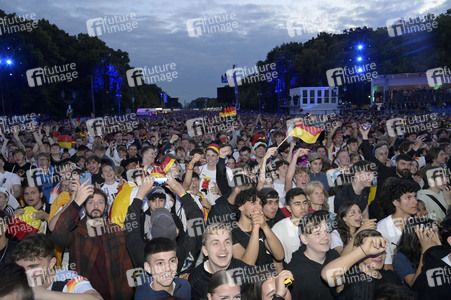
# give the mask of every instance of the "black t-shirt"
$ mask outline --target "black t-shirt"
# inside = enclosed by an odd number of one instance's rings
[[[204,266],[205,262],[195,268],[191,273],[189,277],[189,282],[191,286],[191,300],[207,300],[208,286],[209,282],[212,276],[212,274],[206,271]],[[242,261],[234,258],[233,257],[227,270],[231,270],[237,268],[246,268],[244,267],[252,268]],[[243,283],[240,287],[242,296],[246,292],[248,285]]]
[[[261,229],[259,232],[259,251],[257,259],[255,265],[260,266],[269,265],[273,263],[273,258],[269,251],[266,249],[265,244],[266,236]],[[247,248],[251,234],[251,232],[246,232],[242,231],[240,227],[237,227],[232,230],[232,237],[234,245],[238,243],[245,249]]]
[[[293,255],[292,259],[286,269],[292,272],[294,277],[294,281],[290,288],[292,299],[327,300],[332,300],[334,299],[332,291],[327,282],[322,279],[321,274],[323,267],[333,260],[341,256],[333,248],[326,253],[326,258],[323,264],[311,260],[305,256],[306,246],[302,245]]]
[[[352,184],[349,184],[343,188],[335,197],[334,202],[334,209],[335,213],[339,213],[338,212],[340,205],[346,202],[350,201],[358,205],[362,213],[364,211],[368,204],[369,192],[369,188],[364,188],[361,193],[360,195],[356,195],[356,194],[353,188]]]
[[[100,170],[97,174],[92,174],[91,172],[91,180],[92,184],[98,183],[99,185],[105,182],[104,181],[104,180],[101,175],[101,174]]]
[[[28,170],[36,168],[37,167],[33,166],[29,163],[27,163],[22,166],[20,166],[16,163],[12,165],[11,170],[10,172],[15,174],[19,176],[21,180],[21,184],[23,188],[25,186],[27,185],[27,175],[26,173]]]
[[[357,264],[350,268],[345,274],[344,279],[344,289],[340,293],[336,299],[356,299],[354,300],[366,299],[370,300],[374,298],[374,294],[379,287],[386,284],[402,285],[402,281],[397,274],[390,270],[379,270],[381,277],[380,279],[374,278],[368,275],[361,271]]]
[[[11,256],[11,255],[13,251],[16,247],[18,243],[19,242],[9,239],[5,247],[2,247],[4,248],[0,250],[0,263],[7,263],[14,262],[14,261]]]

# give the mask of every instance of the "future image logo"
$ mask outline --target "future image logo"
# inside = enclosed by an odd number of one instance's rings
[[[101,117],[92,119],[86,121],[86,125],[88,130],[88,134],[92,137],[97,136],[104,136],[110,133],[126,131],[129,132],[138,127],[139,122],[138,122],[136,114],[133,113],[122,116]]]
[[[327,80],[330,87],[334,87],[358,82],[362,82],[366,81],[369,82],[378,75],[375,62],[370,64],[356,65],[352,67],[348,67],[348,66],[332,69],[327,70],[326,73]]]
[[[93,37],[96,36],[101,36],[105,34],[110,34],[120,32],[131,32],[132,30],[137,28],[138,24],[135,13],[131,13],[129,14],[112,16],[108,16],[90,19],[86,21],[87,30],[89,35]]]
[[[451,285],[451,269],[448,265],[443,268],[436,268],[426,271],[427,281],[429,286],[432,287],[436,287],[444,285]]]
[[[149,278],[150,280],[150,276],[146,276],[146,271],[142,268],[135,268],[133,269],[127,270],[126,273],[127,281],[130,287],[136,287],[141,285],[148,284],[150,283]]]
[[[36,14],[31,12],[30,14],[26,14],[22,16],[18,16],[16,15],[12,17],[6,17],[0,18],[0,35],[13,34],[19,32],[23,32],[25,31],[30,32],[38,26],[38,22],[35,22]]]
[[[244,81],[244,83],[267,82],[272,82],[273,80],[278,78],[278,74],[275,63],[256,66],[249,68],[246,66],[243,68],[240,67],[227,70],[226,75],[227,82],[230,87],[234,87],[236,85],[240,86]]]
[[[161,65],[156,65],[149,67],[147,66],[143,67],[130,69],[126,71],[127,81],[130,87],[140,86],[145,83],[150,84],[156,84],[160,82],[172,82],[173,80],[178,78],[178,72],[176,69],[176,63],[169,63]]]
[[[238,28],[238,24],[236,20],[236,13],[225,13],[225,14],[188,19],[186,23],[188,34],[191,37],[199,37],[203,35],[211,35],[220,32],[230,32],[234,29]]]
[[[315,18],[291,19],[287,21],[287,27],[288,35],[291,37],[306,35],[314,35],[322,31],[331,32],[335,31],[338,25],[337,14],[323,14]]]
[[[445,84],[450,84],[451,82],[451,70],[446,66],[442,68],[441,67],[427,70],[426,73],[428,84],[431,87],[441,86]]]
[[[412,116],[401,118],[394,118],[387,120],[386,124],[388,136],[392,137],[401,136],[405,133],[416,133],[424,131],[428,131],[429,132],[435,129],[439,128],[438,117],[437,113],[428,114],[416,116]]]
[[[438,23],[435,19],[434,15],[429,15],[425,16],[420,16],[403,18],[399,18],[391,19],[386,22],[388,34],[391,37],[395,37],[407,34],[425,31],[430,32],[438,27]]]
[[[74,79],[78,78],[78,73],[76,70],[76,63],[69,63],[71,64],[60,65],[56,65],[52,67],[46,66],[27,70],[26,73],[28,84],[31,87],[41,86],[44,84],[49,84],[61,82],[65,81],[70,82]]]

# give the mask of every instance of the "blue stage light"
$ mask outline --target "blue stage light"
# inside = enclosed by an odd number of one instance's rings
[[[6,63],[9,65],[13,63],[12,62],[9,58],[7,61],[6,59]]]
[[[363,45],[359,44],[361,45],[358,45],[357,49],[358,47],[358,50],[362,50],[363,49]]]
[[[360,61],[358,62],[362,61],[362,57],[358,56],[360,57],[357,57],[357,61]]]

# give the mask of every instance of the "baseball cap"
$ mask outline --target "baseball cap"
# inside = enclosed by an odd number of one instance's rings
[[[259,191],[259,195],[261,195],[265,197],[265,199],[271,198],[275,198],[279,199],[279,195],[277,191],[275,189],[271,188],[264,188]]]
[[[166,194],[165,190],[162,187],[158,186],[154,188],[145,196],[144,200],[148,200],[152,195],[157,193]]]
[[[320,159],[322,159],[322,155],[321,155],[318,153],[314,153],[310,155],[309,154],[308,161],[310,163],[315,160]]]
[[[170,239],[175,240],[177,236],[177,228],[175,224],[174,220],[171,214],[167,209],[163,208],[158,208],[152,212],[150,219],[151,223],[151,232],[152,238],[162,237]]]
[[[259,141],[255,143],[253,147],[254,152],[256,148],[260,146],[264,146],[265,148],[267,147],[267,143],[262,141]]]

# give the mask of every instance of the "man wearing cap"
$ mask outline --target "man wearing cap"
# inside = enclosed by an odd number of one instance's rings
[[[0,211],[4,212],[9,215],[11,216],[14,215],[14,208],[9,205],[8,203],[10,196],[9,191],[2,187],[0,187]]]
[[[279,197],[278,193],[275,189],[269,188],[262,188],[257,194],[258,198],[262,201],[262,207],[266,222],[271,229],[276,223],[285,218],[283,213],[279,207]]]
[[[233,244],[233,257],[237,258],[250,265],[265,266],[270,265],[276,261],[281,261],[284,257],[284,251],[281,243],[266,223],[265,216],[262,210],[262,206],[261,201],[256,194],[256,189],[249,189],[241,191],[237,196],[235,204],[240,215],[236,228],[232,230]]]
[[[317,153],[312,153],[314,154],[309,155],[308,159],[310,170],[310,181],[319,181],[323,184],[326,189],[326,191],[329,191],[330,187],[328,183],[327,176],[326,174],[321,171],[323,166],[323,160],[322,162],[323,157],[322,155]]]
[[[255,166],[262,164],[266,153],[267,143],[267,141],[263,138],[257,140],[253,147],[254,157],[249,163],[249,164],[252,170]]]
[[[343,134],[342,132],[338,130],[342,125],[342,122],[337,122],[335,127],[330,131],[327,137],[327,140],[326,147],[328,151],[328,155],[331,160],[335,159],[336,153],[342,148],[343,142]]]
[[[205,151],[206,164],[199,167],[200,186],[200,190],[206,199],[207,198],[211,205],[214,205],[216,201],[220,196],[219,190],[217,186],[216,167],[218,160],[220,147],[216,144],[212,142]],[[227,172],[227,176],[231,179],[233,175],[230,169],[226,168]]]
[[[129,206],[126,218],[124,223],[126,244],[135,267],[142,267],[144,264],[144,255],[145,241],[157,237],[164,237],[175,241],[177,238],[177,251],[178,265],[177,270],[180,277],[186,277],[195,266],[195,262],[200,252],[201,247],[203,230],[205,226],[202,212],[194,201],[189,193],[186,193],[181,184],[172,179],[168,179],[167,184],[168,188],[175,194],[179,196],[185,210],[188,225],[189,225],[187,234],[177,228],[174,216],[171,215],[169,211],[164,208],[156,208],[150,216],[149,232],[145,232],[143,239],[141,228],[146,228],[147,224],[143,224],[141,213],[141,209],[143,201],[147,195],[152,199],[152,194],[148,195],[154,187],[154,178],[150,177],[146,177],[139,189],[131,205]],[[157,189],[153,193],[160,192],[162,190]],[[180,232],[181,236],[177,237]]]

